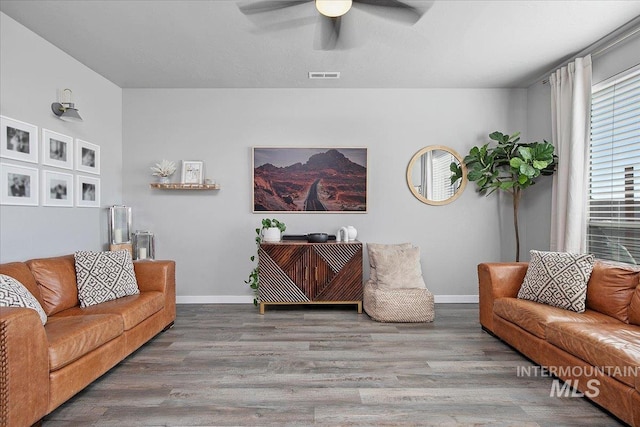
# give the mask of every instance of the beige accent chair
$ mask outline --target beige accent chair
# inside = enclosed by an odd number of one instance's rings
[[[420,263],[420,250],[410,243],[390,245],[367,243],[370,267],[370,278],[364,285],[363,303],[365,312],[374,320],[382,322],[431,322],[435,319],[434,299],[433,294],[426,288],[422,275]]]

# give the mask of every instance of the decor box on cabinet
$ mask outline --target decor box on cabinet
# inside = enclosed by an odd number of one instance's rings
[[[308,304],[357,304],[358,313],[362,312],[362,273],[363,247],[361,242],[338,243],[334,242],[320,243],[310,243],[302,241],[289,241],[274,243],[261,243],[259,250],[259,289],[260,313],[264,314],[265,305]]]

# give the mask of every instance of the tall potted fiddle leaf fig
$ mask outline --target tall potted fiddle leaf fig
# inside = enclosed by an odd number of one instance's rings
[[[556,171],[557,157],[554,153],[554,146],[546,141],[542,142],[520,143],[520,132],[510,135],[495,131],[488,136],[496,145],[491,147],[492,141],[480,147],[473,147],[464,159],[468,172],[467,176],[469,180],[475,182],[479,193],[489,195],[498,190],[504,191],[512,195],[516,248],[516,261],[520,261],[520,247],[518,217],[518,210],[523,190],[535,184],[540,176],[551,175]],[[462,171],[459,165],[451,163],[452,176],[451,180],[452,184],[462,177]]]

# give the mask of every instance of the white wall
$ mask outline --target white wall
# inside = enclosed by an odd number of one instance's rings
[[[121,203],[122,181],[122,90],[118,87],[4,14],[0,12],[0,114],[96,144],[101,147],[102,166],[101,181],[101,203],[103,207]],[[0,206],[0,262],[4,262],[73,253],[77,250],[101,250],[106,242],[107,217],[105,209],[44,207]],[[61,121],[51,112],[50,105],[57,100],[57,91],[71,87],[78,109],[85,122],[79,123],[69,123]],[[20,163],[2,159],[3,162]],[[44,167],[40,164],[38,168],[42,171]]]
[[[461,198],[446,206],[428,206],[412,197],[405,180],[406,168],[412,155],[422,147],[434,144],[448,145],[464,155],[472,146],[486,142],[488,134],[496,129],[511,132],[525,130],[527,101],[525,89],[414,89],[410,90],[330,89],[125,89],[123,96],[123,129],[124,203],[133,207],[134,229],[148,229],[156,233],[156,257],[177,260],[178,295],[183,299],[218,301],[239,299],[250,300],[250,290],[243,282],[252,267],[249,256],[255,253],[254,230],[265,215],[251,213],[251,146],[356,146],[369,148],[369,211],[365,214],[317,214],[285,213],[272,215],[286,222],[289,233],[301,234],[315,231],[334,232],[342,225],[355,225],[361,241],[387,243],[411,241],[422,248],[422,265],[428,287],[437,295],[477,295],[476,265],[480,262],[502,260],[500,239],[501,229],[497,197],[479,197],[470,184]],[[164,158],[174,160],[204,160],[208,175],[222,184],[220,192],[159,191],[149,188],[150,176],[149,167]]]

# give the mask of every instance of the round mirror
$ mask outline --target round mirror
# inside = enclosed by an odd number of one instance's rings
[[[432,145],[424,148],[417,152],[411,159],[407,169],[407,182],[411,191],[416,198],[424,203],[432,205],[443,205],[452,202],[462,194],[467,182],[467,171],[462,159],[459,154],[450,148],[438,145]],[[461,177],[452,184],[451,179],[455,174],[451,167],[451,163],[455,163],[461,172]]]

